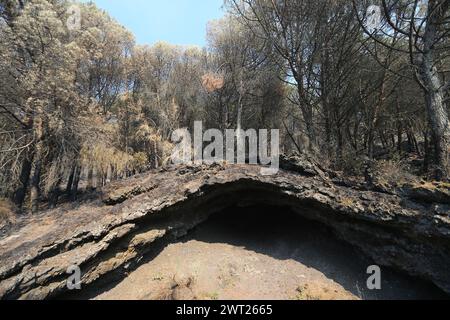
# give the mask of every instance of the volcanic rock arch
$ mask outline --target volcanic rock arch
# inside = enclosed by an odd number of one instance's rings
[[[125,273],[139,264],[142,258],[157,247],[182,237],[213,214],[231,206],[247,206],[266,205],[289,208],[303,217],[324,224],[334,232],[336,236],[359,249],[379,265],[392,267],[403,272],[432,282],[446,292],[450,294],[450,275],[447,271],[450,261],[450,219],[442,210],[447,204],[431,204],[418,201],[407,195],[371,191],[355,186],[347,186],[338,179],[334,179],[316,165],[303,159],[283,159],[281,172],[273,176],[260,176],[260,166],[238,165],[186,166],[165,168],[112,184],[95,199],[87,201],[74,209],[61,208],[49,211],[37,216],[25,218],[15,227],[0,236],[0,299],[34,299],[57,298],[67,293],[67,269],[76,264],[82,271],[82,283],[84,288],[94,285],[111,276]]]

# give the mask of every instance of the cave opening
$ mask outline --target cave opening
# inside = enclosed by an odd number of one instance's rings
[[[447,295],[434,285],[426,281],[406,275],[392,269],[381,267],[381,290],[370,290],[367,285],[369,267],[376,264],[357,249],[337,238],[331,229],[319,222],[308,220],[287,207],[259,205],[244,207],[234,206],[213,215],[205,222],[196,227],[182,242],[186,247],[186,254],[190,253],[189,247],[194,244],[200,244],[197,253],[209,267],[205,269],[206,274],[191,277],[192,281],[204,282],[204,286],[211,290],[216,281],[217,297],[222,299],[297,299],[301,300],[360,299],[368,300],[387,299],[448,299]],[[195,258],[187,259],[185,266],[190,261],[195,264]],[[232,287],[227,289],[227,282],[227,278]],[[196,256],[195,249],[191,253]]]
[[[381,268],[381,290],[368,290],[367,279],[371,276],[367,272],[368,267],[375,264],[356,249],[336,238],[332,231],[322,224],[305,219],[288,208],[267,206],[238,207],[234,206],[212,215],[192,230],[183,239],[164,245],[158,252],[143,260],[143,263],[118,282],[97,292],[90,298],[99,299],[154,299],[158,300],[221,299],[265,300],[270,299],[296,300],[389,299],[447,299],[446,295],[432,284],[386,268]]]

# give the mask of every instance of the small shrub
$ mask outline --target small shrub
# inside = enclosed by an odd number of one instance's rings
[[[143,172],[147,167],[149,162],[146,154],[142,152],[138,152],[133,155],[133,168],[137,170],[139,172]]]
[[[352,153],[347,153],[343,155],[343,160],[339,163],[338,164],[338,169],[345,173],[344,174],[352,176],[362,176],[364,171],[364,159],[361,157]]]
[[[417,177],[409,173],[410,171],[407,165],[403,161],[394,159],[392,160],[383,160],[375,162],[373,170],[375,179],[377,184],[389,186],[399,186],[416,181]]]

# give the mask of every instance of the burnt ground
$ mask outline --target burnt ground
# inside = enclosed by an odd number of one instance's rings
[[[368,276],[365,271],[373,263],[354,248],[338,240],[330,230],[318,223],[306,220],[287,209],[276,207],[263,207],[239,208],[233,207],[213,216],[206,222],[200,225],[181,241],[166,246],[154,257],[147,260],[124,279],[106,288],[98,288],[91,290],[89,297],[95,299],[260,299],[318,300],[343,299],[445,299],[449,297],[430,283],[404,275],[388,268],[382,268],[382,290],[376,291],[368,290],[366,283]]]

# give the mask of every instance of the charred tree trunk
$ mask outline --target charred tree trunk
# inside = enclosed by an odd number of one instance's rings
[[[424,62],[422,65],[421,75],[426,86],[426,104],[430,127],[431,128],[434,147],[434,162],[436,166],[436,179],[440,180],[447,177],[449,173],[447,168],[448,160],[448,150],[450,143],[450,124],[448,116],[447,108],[444,102],[444,94],[441,89],[443,85],[435,66],[431,55],[429,54],[424,57]]]
[[[444,97],[444,84],[437,69],[434,48],[439,39],[439,30],[443,24],[442,22],[446,15],[450,5],[450,1],[446,1],[437,9],[438,3],[434,0],[430,0],[429,6],[430,10],[430,15],[424,36],[424,49],[419,62],[419,77],[425,90],[425,97],[429,123],[432,134],[434,149],[434,162],[436,166],[436,171],[435,173],[436,179],[441,180],[447,178],[449,173],[447,167],[448,163],[450,139],[450,123],[447,108]]]
[[[74,165],[71,170],[70,173],[67,184],[65,192],[67,196],[70,196],[71,193],[74,180],[75,173],[76,169],[76,166]]]
[[[58,179],[52,187],[49,196],[49,208],[52,209],[56,207],[58,203],[58,202],[61,192],[60,186],[62,182],[62,178],[58,178]]]
[[[100,190],[103,186],[104,185],[103,174],[100,169],[97,169],[96,172],[96,183],[95,188],[96,190]]]
[[[71,192],[71,196],[72,200],[75,200],[77,196],[78,192],[79,184],[81,176],[81,172],[82,168],[81,167],[77,165],[75,171],[72,188]]]
[[[300,102],[300,108],[306,128],[307,135],[309,141],[308,150],[313,153],[316,146],[316,136],[314,124],[313,113],[313,108],[309,104]],[[300,101],[306,101],[304,89],[302,85],[303,78],[297,73],[294,77],[297,82],[297,89]]]
[[[21,209],[24,203],[29,183],[32,166],[32,157],[31,155],[31,159],[27,157],[23,160],[20,177],[19,180],[19,186],[16,191],[14,195],[14,201],[17,207],[17,208]]]
[[[158,143],[155,139],[154,144],[154,166],[156,169],[159,168],[158,153]]]
[[[89,191],[94,189],[94,170],[92,166],[90,166],[88,170],[87,183],[86,190]]]
[[[431,156],[429,133],[428,131],[427,131],[423,133],[424,137],[424,154],[425,152],[423,168],[424,172],[428,172],[429,171],[430,161],[431,163],[430,154]]]
[[[343,153],[344,143],[343,134],[341,129],[339,125],[338,126],[336,131],[337,137],[337,146],[336,151],[337,159],[340,166],[343,162],[344,161],[343,157]]]
[[[44,155],[43,127],[42,118],[42,113],[41,108],[37,107],[33,128],[35,140],[36,140],[35,147],[35,152],[32,164],[30,191],[30,199],[31,209],[32,213],[36,213],[39,209],[40,193],[40,185],[41,179],[42,163]]]
[[[30,178],[34,156],[34,149],[29,154],[24,157],[22,164],[21,171],[19,179],[19,185],[16,190],[14,194],[14,202],[18,209],[21,210],[23,206],[27,194],[27,190],[29,186]],[[27,121],[26,130],[33,130],[33,120],[32,118]]]

